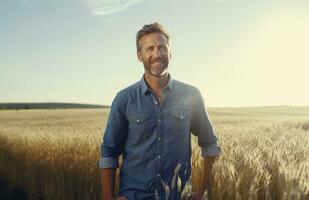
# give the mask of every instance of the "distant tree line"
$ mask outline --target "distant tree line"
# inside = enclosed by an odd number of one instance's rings
[[[0,103],[0,110],[9,110],[28,109],[61,109],[80,108],[110,108],[110,106],[99,105],[85,104],[66,103]]]

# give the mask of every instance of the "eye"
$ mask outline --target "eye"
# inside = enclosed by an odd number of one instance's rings
[[[153,47],[148,47],[148,49],[147,47],[145,51],[147,52],[151,52],[153,49]]]
[[[167,49],[167,47],[165,46],[161,46],[158,48],[162,51],[166,51]]]

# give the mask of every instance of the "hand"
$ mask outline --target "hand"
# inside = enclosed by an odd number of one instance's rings
[[[203,192],[196,192],[198,193],[194,193],[190,198],[190,200],[202,200],[207,196],[205,193],[205,197]]]
[[[201,200],[202,199],[202,195],[199,193],[194,193],[190,198],[189,200]]]
[[[129,200],[124,196],[119,196],[114,199],[115,200]]]

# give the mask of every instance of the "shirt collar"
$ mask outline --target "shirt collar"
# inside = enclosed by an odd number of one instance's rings
[[[141,80],[141,86],[143,94],[145,94],[145,95],[149,92],[151,92],[151,88],[148,86],[144,77],[144,74]],[[167,89],[172,90],[174,85],[174,81],[171,76],[172,75],[168,74],[169,76],[169,80],[165,89]]]

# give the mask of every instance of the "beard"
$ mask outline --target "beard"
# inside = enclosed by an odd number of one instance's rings
[[[159,77],[167,73],[167,70],[169,62],[167,58],[157,58],[159,59],[148,60],[147,62],[143,62],[144,68],[150,75],[157,77]]]

